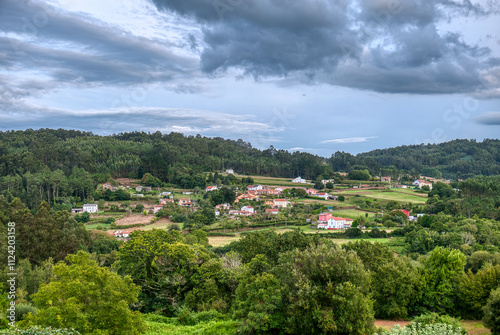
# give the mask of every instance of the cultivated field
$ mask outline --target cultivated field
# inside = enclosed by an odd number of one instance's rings
[[[365,190],[353,189],[351,190],[347,190],[342,192],[342,194],[347,195],[358,195],[371,198],[382,200],[387,200],[392,201],[392,200],[400,202],[411,202],[415,204],[425,204],[426,198],[421,196],[422,195],[410,194],[405,192],[401,192],[389,190]]]

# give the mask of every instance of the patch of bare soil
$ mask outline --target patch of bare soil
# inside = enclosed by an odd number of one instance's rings
[[[131,185],[134,185],[134,187],[140,184],[140,180],[133,179],[127,178],[116,178],[115,180],[121,185],[127,187],[127,186],[132,187]]]
[[[115,222],[118,226],[122,225],[143,224],[147,224],[151,222],[151,219],[155,216],[152,214],[147,215],[139,214],[128,214],[128,215],[120,219],[119,219]]]

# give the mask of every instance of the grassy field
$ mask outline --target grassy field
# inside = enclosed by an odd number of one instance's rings
[[[285,186],[306,187],[312,187],[312,184],[307,184],[293,183],[291,182],[292,178],[277,178],[273,177],[255,176],[236,175],[236,177],[240,179],[244,177],[250,177],[253,179],[255,184],[268,185]]]
[[[347,217],[348,218],[355,219],[359,217],[360,216],[365,217],[366,213],[367,213],[369,219],[374,217],[375,213],[357,210],[355,209],[348,209],[346,210],[334,210],[332,213],[333,216]]]
[[[350,190],[342,191],[342,194],[350,196],[351,195],[358,195],[366,197],[371,198],[382,200],[387,200],[392,201],[392,200],[400,202],[411,202],[415,204],[425,204],[427,198],[414,194],[403,192],[388,190],[365,190],[354,189]]]

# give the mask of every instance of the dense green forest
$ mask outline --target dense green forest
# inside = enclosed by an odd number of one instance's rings
[[[392,166],[399,170],[416,171],[421,174],[430,177],[452,179],[466,179],[478,175],[500,175],[500,139],[486,139],[482,142],[458,139],[449,142],[437,144],[422,144],[375,150],[357,155],[354,159],[344,158],[338,153],[332,156],[333,165],[334,169],[348,169],[353,165],[360,165],[374,168],[378,166],[387,167]]]

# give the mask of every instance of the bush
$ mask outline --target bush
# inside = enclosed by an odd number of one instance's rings
[[[438,324],[430,324],[424,325],[417,323],[412,323],[406,327],[402,327],[397,325],[390,330],[392,331],[380,333],[380,335],[433,335],[437,334],[442,335],[459,335],[463,334],[463,329],[455,330],[451,325],[436,323]],[[378,335],[377,333],[373,335]]]
[[[451,326],[453,330],[459,332],[456,334],[467,334],[467,332],[461,329],[461,324],[459,319],[446,315],[440,315],[437,313],[428,313],[420,315],[412,320],[412,324],[428,325],[443,324]]]
[[[57,329],[50,327],[44,328],[35,326],[24,329],[12,329],[1,331],[0,330],[0,334],[19,335],[79,335],[82,334],[75,330],[63,329]]]
[[[22,303],[20,303],[15,306],[16,311],[16,319],[18,320],[22,320],[24,316],[28,314],[29,313],[35,314],[37,310],[36,307],[35,307],[30,304]]]
[[[491,291],[490,297],[486,305],[482,308],[484,313],[483,323],[486,327],[490,329],[492,334],[496,335],[500,334],[500,287]]]
[[[177,223],[173,223],[168,227],[168,231],[170,232],[174,230],[179,231],[181,230],[179,225]]]

